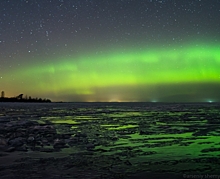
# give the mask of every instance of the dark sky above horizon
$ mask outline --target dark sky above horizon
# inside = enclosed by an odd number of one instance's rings
[[[220,0],[215,0],[1,0],[0,9],[0,90],[5,92],[6,96],[14,96],[21,93],[36,97],[49,98],[54,101],[159,101],[190,102],[199,101],[203,102],[220,101]]]

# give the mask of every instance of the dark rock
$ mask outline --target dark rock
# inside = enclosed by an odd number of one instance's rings
[[[66,141],[67,144],[72,147],[72,146],[77,145],[77,140],[71,139],[70,139]]]
[[[70,138],[72,134],[62,134],[62,136],[60,136],[64,139],[69,139]]]
[[[6,117],[0,117],[0,123],[3,123],[10,122],[10,119]]]
[[[15,138],[9,141],[8,142],[9,145],[13,147],[19,147],[23,145],[24,143],[24,139],[20,137],[16,138]]]
[[[54,149],[52,148],[42,148],[41,147],[40,152],[46,152],[51,153],[49,152],[54,152]]]
[[[0,129],[0,134],[4,134],[8,132],[7,131],[6,128],[1,126]]]
[[[215,152],[219,152],[220,150],[220,148],[206,148],[201,150],[202,153]]]
[[[108,150],[100,148],[95,150],[97,151],[104,152],[108,152]]]
[[[5,152],[11,152],[15,151],[16,148],[14,147],[10,147],[6,149]]]
[[[118,137],[117,136],[113,136],[112,138],[111,136],[111,140],[116,141],[118,140]]]
[[[48,134],[45,136],[48,141],[49,142],[53,142],[55,137],[54,136],[53,134]]]
[[[47,134],[56,133],[56,131],[53,126],[49,125],[42,126],[36,125],[37,126],[33,126],[29,128],[29,133],[34,134],[35,134],[38,133],[36,134],[42,133]]]
[[[2,138],[0,138],[0,145],[2,145],[6,146],[7,144],[7,140]]]
[[[26,145],[22,145],[24,146],[18,147],[16,149],[17,151],[21,151],[26,152],[28,151],[28,149]]]
[[[1,145],[0,146],[0,151],[5,151],[7,148],[7,146]]]
[[[63,148],[67,147],[65,142],[62,140],[56,139],[54,142],[53,147],[56,148]]]
[[[33,151],[40,151],[41,147],[37,147],[36,146],[29,148]]]
[[[48,140],[46,139],[42,139],[41,141],[42,145],[46,145],[49,146],[50,144]]]
[[[0,153],[0,157],[6,156],[10,154],[3,153]]]
[[[131,167],[132,163],[128,160],[127,159],[124,163],[127,165],[130,165]]]
[[[93,150],[95,147],[95,145],[90,143],[91,144],[87,144],[86,147],[87,150]]]
[[[74,136],[77,137],[83,137],[83,138],[87,137],[87,134],[83,133],[78,133]]]
[[[153,133],[148,131],[140,130],[139,135],[152,135]]]
[[[34,140],[35,142],[35,140],[34,136],[29,136],[27,140],[28,143],[32,143]]]

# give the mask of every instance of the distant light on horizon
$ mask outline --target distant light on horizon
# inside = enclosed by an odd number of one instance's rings
[[[155,103],[159,101],[157,100],[152,100],[151,102]]]

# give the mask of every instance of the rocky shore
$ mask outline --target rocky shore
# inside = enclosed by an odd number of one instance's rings
[[[164,176],[171,178],[183,178],[183,174],[218,174],[220,162],[219,155],[220,146],[219,137],[220,132],[218,128],[220,116],[218,106],[172,106],[152,106],[148,109],[145,107],[131,108],[108,106],[96,108],[91,108],[83,106],[78,107],[72,106],[69,107],[55,104],[59,106],[33,106],[30,108],[27,106],[18,106],[13,109],[1,107],[0,120],[0,172],[1,178],[9,179],[14,178],[62,178],[97,179],[106,178],[113,179],[122,178],[126,179],[139,178],[164,178]]]

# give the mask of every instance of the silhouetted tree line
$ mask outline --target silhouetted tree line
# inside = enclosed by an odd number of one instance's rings
[[[8,98],[9,97],[2,97],[0,98],[0,102],[39,102],[41,103],[46,102],[48,103],[52,101],[49,99],[36,98],[32,98],[31,96],[23,98],[23,94],[18,95],[20,96]]]

